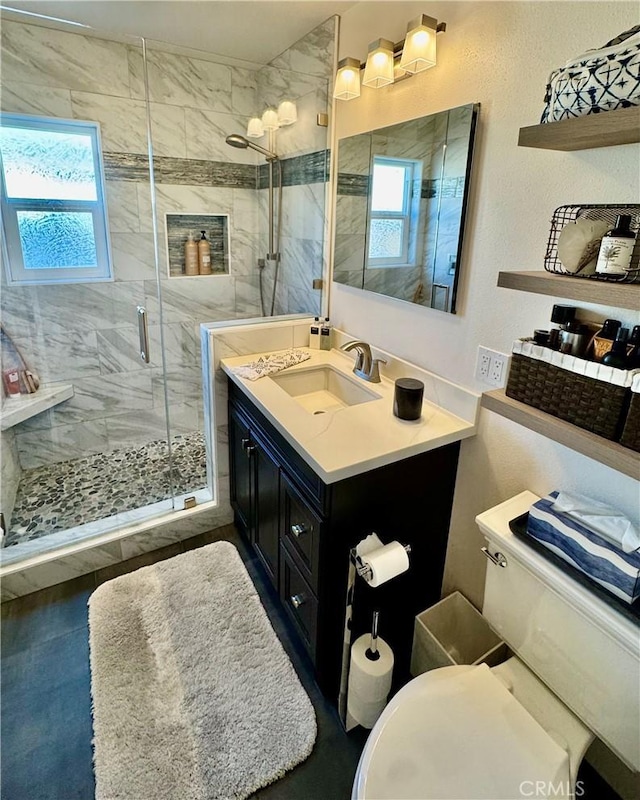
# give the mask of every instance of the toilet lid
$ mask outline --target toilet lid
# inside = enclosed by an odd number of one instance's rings
[[[430,671],[413,680],[396,695],[380,717],[369,738],[359,765],[353,797],[365,800],[482,800],[503,800],[529,796],[562,798],[570,795],[568,754],[549,735],[490,670],[486,665],[469,667],[457,666]],[[548,794],[542,794],[536,787],[537,780],[545,783]]]

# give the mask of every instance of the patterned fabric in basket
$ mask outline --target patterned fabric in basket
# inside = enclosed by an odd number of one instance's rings
[[[619,438],[630,395],[630,387],[634,372],[616,369],[559,353],[524,340],[514,342],[511,366],[506,389],[506,395],[610,440],[615,440]]]

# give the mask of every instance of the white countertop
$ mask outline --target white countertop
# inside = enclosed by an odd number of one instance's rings
[[[307,370],[327,365],[361,383],[366,389],[380,395],[380,399],[334,410],[315,416],[306,411],[269,376],[253,381],[235,375],[231,369],[246,364],[268,353],[258,353],[222,359],[220,364],[225,373],[249,398],[325,483],[329,484],[475,435],[479,396],[412,365],[401,366],[405,363],[394,359],[393,379],[402,375],[420,378],[425,384],[425,396],[421,420],[404,422],[393,415],[394,380],[383,376],[381,383],[369,383],[352,375],[354,356],[336,350],[326,351],[298,348],[312,354],[310,359],[276,374],[280,375]],[[457,408],[466,408],[469,419],[463,419],[431,401],[429,397],[451,397]]]

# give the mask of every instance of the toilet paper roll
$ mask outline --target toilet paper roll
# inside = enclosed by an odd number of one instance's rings
[[[348,712],[355,722],[366,728],[372,728],[386,704],[391,685],[394,660],[393,652],[387,643],[380,638],[376,639],[380,658],[374,662],[366,657],[366,652],[370,646],[371,638],[368,633],[357,639],[352,646],[351,651],[347,706]]]
[[[377,587],[409,569],[409,559],[403,545],[395,541],[362,555],[362,561],[371,569],[371,576],[364,579],[373,587]]]

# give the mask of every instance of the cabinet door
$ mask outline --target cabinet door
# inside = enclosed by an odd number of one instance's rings
[[[279,502],[280,472],[279,467],[267,448],[255,435],[252,440],[254,447],[252,454],[255,471],[255,493],[252,541],[276,589],[278,589],[279,535]]]
[[[236,515],[236,523],[243,528],[246,535],[251,536],[252,520],[251,506],[253,490],[251,448],[250,432],[247,424],[244,420],[234,409],[230,409],[229,416],[230,487],[231,497],[231,503]]]

